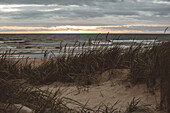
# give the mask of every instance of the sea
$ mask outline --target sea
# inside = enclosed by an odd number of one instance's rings
[[[17,58],[26,57],[35,58],[40,57],[44,57],[44,52],[48,53],[48,56],[54,55],[57,56],[62,54],[61,47],[65,47],[66,49],[75,48],[76,52],[82,51],[80,46],[83,46],[83,48],[94,48],[96,45],[101,46],[108,46],[112,47],[117,45],[118,44],[123,48],[127,48],[131,46],[133,44],[142,44],[147,47],[152,45],[154,43],[158,43],[163,42],[170,41],[170,34],[0,34],[0,55],[4,54],[5,53],[11,53],[13,54],[9,57],[19,57]]]

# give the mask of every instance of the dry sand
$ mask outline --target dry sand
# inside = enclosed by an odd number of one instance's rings
[[[0,103],[0,113],[33,113],[33,111],[31,109],[20,104],[16,104],[12,105]],[[5,107],[7,109],[4,110]],[[2,108],[3,108],[4,109],[2,109]]]
[[[156,109],[159,104],[160,100],[160,94],[158,89],[157,91],[156,89],[155,94],[149,93],[147,88],[146,85],[140,84],[142,85],[137,85],[133,86],[128,80],[127,77],[129,73],[129,70],[127,69],[115,69],[104,72],[100,75],[98,84],[91,85],[87,87],[80,87],[73,85],[59,83],[57,82],[47,86],[43,86],[40,88],[44,90],[48,88],[54,91],[55,92],[60,86],[62,97],[65,97],[70,98],[83,104],[87,104],[86,107],[93,108],[93,109],[100,105],[101,104],[108,104],[112,105],[116,102],[118,101],[118,104],[114,107],[116,108],[125,109],[130,101],[135,97],[137,99],[141,99],[141,104],[146,104],[151,105],[151,108]],[[67,105],[72,108],[78,109],[78,106],[74,105],[72,103]]]
[[[44,62],[48,61],[49,58],[44,58],[46,57],[42,58],[8,58],[8,60],[16,61],[20,61],[18,62],[23,65],[28,64],[32,64],[34,66],[38,66],[42,64]]]

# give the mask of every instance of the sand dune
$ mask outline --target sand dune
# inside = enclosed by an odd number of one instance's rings
[[[158,90],[155,90],[155,94],[149,93],[147,88],[146,85],[140,84],[142,85],[137,85],[133,86],[128,80],[127,77],[129,73],[129,70],[127,69],[115,69],[104,72],[100,75],[98,84],[91,85],[86,87],[76,86],[72,84],[67,84],[59,83],[57,82],[47,86],[43,86],[40,88],[45,90],[45,89],[49,88],[55,92],[58,88],[59,86],[62,91],[61,93],[63,98],[64,97],[70,98],[83,104],[87,104],[86,107],[92,108],[94,109],[101,104],[108,104],[112,105],[118,101],[118,104],[114,107],[116,108],[125,109],[128,104],[135,96],[136,100],[137,98],[141,99],[141,104],[147,104],[152,106],[150,107],[156,110],[156,109],[159,104],[160,101],[159,96],[160,98],[160,94]],[[70,106],[69,107],[73,108],[78,109],[79,106],[74,105],[72,102],[66,105]]]

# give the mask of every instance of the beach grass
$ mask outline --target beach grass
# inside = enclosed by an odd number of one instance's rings
[[[64,45],[60,44],[60,52],[65,54],[57,57],[54,55],[50,57],[46,57],[46,52],[44,53],[44,57],[39,65],[35,66],[32,62],[28,62],[22,63],[22,59],[13,60],[9,58],[9,54],[14,54],[10,51],[6,52],[1,56],[0,61],[0,88],[1,92],[0,98],[0,102],[5,104],[9,104],[9,106],[15,104],[21,104],[30,108],[37,113],[46,113],[49,109],[48,113],[63,112],[72,112],[76,111],[69,108],[66,105],[63,98],[59,98],[58,92],[52,94],[49,90],[45,91],[36,88],[36,85],[49,84],[57,81],[65,83],[74,83],[79,86],[85,86],[97,83],[99,75],[103,72],[110,69],[120,69],[125,68],[130,69],[129,79],[130,79],[132,84],[146,84],[149,90],[154,94],[154,89],[155,85],[159,84],[161,90],[160,105],[160,109],[166,109],[170,111],[170,96],[169,98],[170,92],[170,42],[163,42],[154,44],[150,47],[146,48],[141,44],[133,44],[127,49],[122,48],[117,44],[113,46],[100,46],[100,40],[95,40],[98,44],[91,48],[85,48],[85,45],[91,46],[91,41],[90,38],[88,42],[80,43],[75,42],[75,47],[73,48],[66,49],[68,45]],[[114,105],[110,107],[104,104],[105,107],[99,107],[97,112],[91,109],[86,108],[86,105],[82,105],[80,112],[84,112],[85,113],[89,111],[93,112],[116,113],[131,113],[135,112],[146,113],[152,113],[147,106],[138,106],[139,100],[133,99],[125,111],[120,111],[115,108],[114,109]],[[80,52],[76,53],[75,48],[82,48]],[[107,42],[107,35],[105,40]],[[69,99],[73,101],[75,100]]]
[[[4,111],[4,113],[10,113],[19,112],[23,107],[27,107],[33,111],[30,113],[137,113],[135,112],[144,113],[152,113],[152,111],[149,105],[142,104],[140,103],[140,99],[137,99],[133,98],[131,102],[127,103],[127,108],[124,110],[117,109],[116,106],[118,102],[116,102],[112,105],[102,104],[99,103],[99,106],[95,109],[90,108],[86,106],[88,104],[82,104],[70,98],[62,97],[61,98],[61,94],[60,89],[52,93],[52,90],[46,89],[48,90],[42,90],[36,87],[37,86],[33,86],[30,84],[24,82],[26,81],[16,80],[6,80],[0,79],[0,91],[4,93],[0,93],[0,111]],[[79,109],[72,109],[67,106],[67,103],[70,103],[79,107]],[[13,109],[15,108],[13,107],[17,105],[22,105],[17,108]],[[2,108],[2,105],[6,107]]]

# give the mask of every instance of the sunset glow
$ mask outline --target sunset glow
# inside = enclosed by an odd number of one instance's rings
[[[0,33],[108,33],[106,32],[115,33],[163,33],[163,29],[159,31],[155,31],[143,30],[128,30],[129,29],[135,27],[159,27],[166,28],[166,26],[158,24],[152,25],[136,24],[136,25],[134,24],[130,25],[114,26],[74,26],[70,25],[62,26],[43,27],[30,27],[14,26],[4,26],[0,27],[0,31],[5,31]],[[118,30],[122,28],[127,28],[127,30],[125,30]]]

